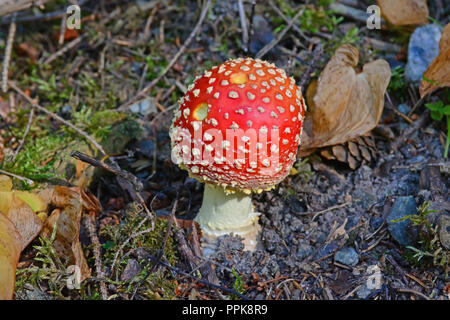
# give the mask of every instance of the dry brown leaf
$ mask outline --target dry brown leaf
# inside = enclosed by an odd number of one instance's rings
[[[14,225],[7,217],[0,213],[0,300],[12,299],[14,291],[16,269],[19,259],[22,244],[22,240]]]
[[[79,188],[72,188],[57,186],[51,195],[51,202],[53,206],[57,207],[46,221],[42,230],[41,235],[50,239],[55,223],[56,225],[56,237],[53,245],[57,253],[61,258],[66,259],[69,264],[79,267],[82,281],[90,277],[91,271],[86,262],[79,239],[80,228],[82,213],[82,200]]]
[[[313,152],[316,148],[340,144],[365,134],[373,129],[378,123],[384,107],[384,97],[391,75],[389,64],[384,60],[378,60],[365,64],[361,73],[357,73],[355,69],[359,60],[359,51],[351,45],[345,44],[336,50],[336,52],[330,60],[321,74],[317,82],[311,83],[306,92],[308,111],[303,129],[302,142],[299,152],[299,156],[305,156]]]
[[[0,212],[6,216],[15,226],[23,241],[21,247],[21,251],[38,235],[42,228],[42,222],[36,214],[37,212],[46,210],[47,204],[39,196],[27,191],[22,191],[12,190],[12,182],[10,178],[4,175],[0,175]]]
[[[11,204],[8,212],[3,214],[15,225],[17,230],[21,236],[22,240],[21,250],[25,249],[28,245],[40,232],[42,228],[43,224],[41,220],[33,211],[28,204],[13,194]]]
[[[381,10],[382,14],[386,19],[390,23],[394,25],[401,26],[422,25],[428,23],[429,12],[426,0],[378,0],[378,4]]]
[[[428,94],[439,88],[444,87],[450,87],[450,23],[445,26],[443,30],[441,38],[439,45],[440,49],[438,56],[434,59],[423,76],[425,78],[421,81],[420,90],[420,95],[422,98]]]

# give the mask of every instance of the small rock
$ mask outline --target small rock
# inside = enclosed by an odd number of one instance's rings
[[[402,113],[403,114],[407,114],[411,111],[411,107],[409,105],[405,104],[400,104],[398,107],[398,111]]]
[[[131,260],[128,260],[127,264],[121,276],[121,281],[128,281],[132,279],[141,271],[141,267],[137,261],[133,259],[129,259]]]
[[[371,291],[365,284],[363,285],[362,285],[360,289],[357,290],[357,294],[358,298],[362,299],[366,299],[371,293]]]
[[[359,257],[357,252],[356,251],[353,247],[346,247],[342,249],[338,251],[337,251],[334,257],[335,261],[341,263],[345,265],[352,266],[352,267],[356,266],[359,261]]]
[[[301,260],[303,260],[312,254],[313,250],[313,248],[311,245],[304,243],[302,244],[301,244],[297,250],[297,258]]]
[[[439,53],[439,43],[441,36],[441,27],[435,24],[430,24],[416,28],[410,39],[408,53],[408,62],[405,69],[405,79],[409,82],[416,83],[420,83],[423,74],[427,69],[430,64]]]
[[[264,17],[260,15],[255,15],[253,19],[254,33],[251,40],[249,47],[251,53],[254,54],[258,53],[264,46],[274,39],[274,36],[271,29],[270,25]]]
[[[450,250],[450,216],[446,215],[442,215],[439,220],[438,224],[439,228],[439,236],[441,244],[448,250]]]
[[[140,114],[145,117],[151,113],[156,112],[157,110],[155,98],[151,97],[146,99],[145,99],[138,102],[134,104],[130,107],[130,111],[135,114]]]
[[[388,225],[388,229],[391,235],[397,242],[403,246],[412,245],[415,241],[416,236],[417,238],[417,228],[412,227],[409,219],[403,221],[397,222],[391,221],[402,218],[409,215],[413,215],[417,214],[417,204],[413,196],[404,196],[396,199],[390,213],[387,218]]]

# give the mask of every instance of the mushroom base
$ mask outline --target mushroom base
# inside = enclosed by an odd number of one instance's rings
[[[228,193],[223,189],[210,184],[205,184],[205,188],[203,202],[195,221],[200,225],[203,237],[202,242],[203,255],[208,256],[215,252],[217,244],[217,238],[223,235],[230,234],[238,235],[244,239],[245,250],[252,251],[255,249],[257,242],[257,236],[259,231],[258,218],[259,214],[253,211],[251,199],[251,195],[240,192]]]

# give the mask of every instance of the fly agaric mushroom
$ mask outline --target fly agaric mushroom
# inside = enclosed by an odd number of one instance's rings
[[[271,189],[288,175],[296,158],[297,149],[300,143],[303,120],[306,108],[301,91],[292,77],[287,77],[285,71],[268,62],[250,58],[241,58],[228,61],[205,72],[190,85],[184,97],[179,100],[180,107],[176,112],[170,132],[172,144],[172,158],[175,163],[189,172],[190,176],[206,184],[202,206],[195,220],[199,223],[203,237],[203,254],[208,255],[213,252],[219,236],[231,233],[242,237],[246,250],[254,250],[259,227],[257,222],[259,214],[253,211],[251,200],[251,192],[258,192]]]

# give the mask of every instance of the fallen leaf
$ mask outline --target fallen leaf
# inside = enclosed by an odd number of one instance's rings
[[[25,42],[24,42],[14,47],[14,49],[16,53],[20,56],[25,56],[29,58],[33,63],[37,62],[37,61],[39,57],[39,52],[34,46],[29,43]]]
[[[0,213],[0,300],[12,299],[14,291],[16,269],[18,263],[21,250],[22,240],[14,225],[7,217]]]
[[[381,10],[382,15],[385,17],[388,22],[394,25],[401,26],[423,25],[428,23],[429,12],[426,0],[378,0],[378,4]]]
[[[75,39],[79,37],[80,36],[79,32],[75,29],[67,29],[66,27],[63,37],[64,41],[70,41]],[[53,36],[54,41],[58,41],[60,37],[60,30],[57,31],[59,32],[54,33]]]
[[[26,248],[31,241],[39,234],[42,228],[43,224],[41,220],[33,211],[29,205],[24,201],[17,197],[13,193],[11,204],[8,212],[3,214],[14,224],[22,239],[21,251]]]
[[[42,222],[36,214],[36,212],[46,210],[47,205],[39,196],[27,191],[22,191],[12,190],[12,182],[10,178],[4,175],[0,177],[0,190],[5,190],[0,192],[0,212],[10,220],[14,224],[22,239],[21,250],[22,250],[38,235],[42,228]]]
[[[51,204],[56,208],[45,222],[41,235],[42,237],[50,238],[56,223],[56,236],[53,245],[59,257],[65,259],[68,264],[77,266],[80,271],[82,281],[91,276],[91,271],[86,262],[79,239],[80,228],[82,213],[82,200],[79,188],[71,188],[60,186],[56,186],[51,196]]]
[[[427,95],[431,93],[437,89],[443,87],[450,87],[450,23],[445,26],[443,30],[441,38],[439,45],[440,50],[438,55],[432,62],[423,76],[420,87],[420,95],[422,98]]]
[[[8,176],[4,175],[0,175],[0,191],[11,191],[12,189],[12,181]]]
[[[386,61],[381,59],[365,64],[362,72],[357,73],[355,69],[359,60],[359,51],[350,44],[345,44],[338,48],[319,77],[318,81],[311,83],[306,92],[308,111],[303,129],[302,142],[298,156],[303,157],[313,152],[316,148],[340,144],[365,134],[372,130],[379,122],[384,106],[384,96],[390,79],[391,73],[389,65]]]

